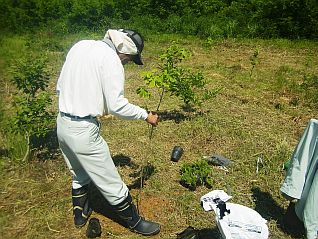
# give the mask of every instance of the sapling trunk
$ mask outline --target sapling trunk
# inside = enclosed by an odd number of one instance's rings
[[[158,105],[156,109],[156,112],[158,112],[163,99],[164,94],[165,92],[165,88],[162,88],[162,90],[159,101]],[[149,138],[151,141],[153,134],[154,126],[152,125],[150,131]]]
[[[29,133],[26,133],[25,137],[27,141],[27,148],[24,156],[22,161],[24,161],[22,162],[28,161],[30,154],[30,138]]]
[[[137,203],[137,208],[139,214],[139,205],[141,202],[141,197],[143,184],[144,166],[144,159],[142,159],[142,162],[140,174],[140,186],[138,198]],[[156,109],[156,112],[158,112],[163,99],[164,93],[165,93],[165,89],[163,86],[160,96],[159,102]],[[151,144],[151,138],[152,140],[154,127],[152,124],[151,127],[149,135],[149,141]]]

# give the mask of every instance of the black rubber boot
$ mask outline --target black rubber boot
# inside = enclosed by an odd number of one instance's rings
[[[84,226],[87,223],[88,219],[92,212],[92,210],[89,206],[88,199],[88,185],[86,185],[78,189],[72,189],[72,194],[73,210],[75,227],[80,228]]]
[[[117,205],[113,206],[112,206],[116,213],[119,217],[121,219],[125,222],[127,227],[132,231],[143,235],[148,236],[154,235],[160,232],[160,225],[154,222],[148,221],[141,217],[138,213],[135,205],[133,204],[131,195],[129,193],[128,196],[124,201]]]

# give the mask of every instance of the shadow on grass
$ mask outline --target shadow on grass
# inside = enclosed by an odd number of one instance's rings
[[[58,154],[59,146],[57,136],[56,128],[52,128],[45,136],[37,137],[35,136],[30,139],[30,142],[32,146],[32,148],[36,149],[36,151],[34,155],[38,160],[42,161],[55,159]]]
[[[136,178],[134,182],[129,185],[128,186],[129,189],[136,189],[140,188],[144,186],[146,181],[155,173],[155,168],[152,164],[148,163],[144,166],[145,167],[140,168],[140,170],[129,175],[130,176]]]
[[[172,111],[166,111],[158,112],[161,121],[173,120],[175,123],[179,123],[183,121],[191,119],[192,117],[187,114],[184,113],[180,111],[174,110]]]
[[[222,237],[217,227],[211,228],[200,229],[196,229],[190,226],[183,231],[177,234],[176,237],[178,239],[218,239],[222,239]]]
[[[49,130],[46,134],[42,136],[38,136],[34,135],[29,138],[30,149],[28,157],[25,159],[29,160],[32,159],[40,161],[51,160],[56,159],[59,154],[59,146],[55,127]],[[23,154],[25,154],[27,150],[27,141],[24,136],[12,134],[7,136],[8,138],[8,148],[0,148],[0,157],[14,158],[18,158],[22,157],[23,159]],[[15,137],[12,140],[11,137]],[[25,153],[23,151],[25,147]]]
[[[128,175],[131,177],[135,178],[135,179],[131,184],[126,186],[130,189],[129,190],[133,189],[137,189],[144,186],[145,182],[155,173],[155,168],[152,164],[148,163],[144,166],[142,167],[132,162],[131,158],[122,154],[120,154],[112,157],[113,160],[116,167],[121,166],[127,166],[131,168],[138,171],[136,171]]]
[[[284,208],[283,208],[277,204],[277,203],[268,192],[265,192],[261,191],[261,189],[257,187],[253,187],[251,191],[252,191],[254,200],[256,205],[255,209],[261,216],[267,220],[279,220],[283,217],[284,213]]]
[[[194,109],[189,109],[184,107],[183,111],[174,110],[170,111],[164,111],[158,112],[161,121],[165,121],[170,120],[174,121],[176,123],[181,123],[182,121],[194,119],[194,118],[202,116],[209,112],[209,111],[204,112],[198,111]]]
[[[274,220],[277,222],[277,226],[285,233],[291,236],[296,238],[300,238],[304,235],[305,231],[301,221],[297,217],[292,204],[291,203],[286,211],[280,206],[277,203],[272,197],[270,193],[261,191],[261,189],[257,187],[253,187],[251,191],[252,191],[256,206],[255,205],[255,209],[261,216],[267,220]]]
[[[112,157],[114,163],[116,167],[127,166],[133,168],[131,169],[136,169],[138,168],[138,164],[137,166],[134,162],[132,162],[131,158],[122,154],[118,154],[120,155],[116,155]]]
[[[200,229],[199,232],[200,239],[222,239],[222,237],[217,227],[213,227],[215,228],[207,229]]]

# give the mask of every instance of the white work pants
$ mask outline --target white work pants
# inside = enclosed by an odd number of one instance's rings
[[[93,182],[108,202],[112,205],[120,204],[128,195],[128,188],[123,182],[114,164],[110,154],[108,146],[104,139],[100,135],[100,127],[99,122],[95,119],[77,119],[68,117],[60,113],[57,118],[57,134],[60,147],[61,150],[67,165],[73,176],[72,185],[73,189],[77,189],[93,181]]]

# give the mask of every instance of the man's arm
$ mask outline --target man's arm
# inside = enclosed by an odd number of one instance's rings
[[[140,119],[145,120],[149,123],[156,125],[157,123],[156,116],[152,115],[154,114],[149,115],[146,110],[136,105],[130,103],[124,96],[124,70],[118,57],[116,55],[105,59],[105,63],[101,66],[102,72],[102,80],[101,84],[107,107],[108,113],[123,119],[130,120]]]

